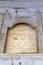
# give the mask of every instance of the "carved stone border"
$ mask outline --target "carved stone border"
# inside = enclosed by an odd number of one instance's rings
[[[43,47],[42,47],[42,35],[41,35],[42,34],[42,20],[41,20],[41,13],[39,11],[38,12],[36,11],[36,12],[34,12],[34,14],[31,14],[31,15],[28,14],[28,15],[25,15],[25,16],[23,15],[23,16],[21,15],[22,13],[21,14],[18,14],[18,13],[16,14],[16,13],[10,13],[8,12],[3,14],[3,18],[2,19],[3,19],[3,22],[2,22],[3,24],[2,24],[2,29],[1,30],[2,33],[1,34],[2,36],[0,38],[2,38],[2,40],[0,41],[0,44],[1,44],[1,48],[2,49],[1,52],[3,53],[4,52],[5,42],[6,41],[7,31],[8,30],[8,27],[12,28],[13,27],[13,25],[16,25],[17,23],[26,23],[28,24],[34,28],[35,26],[36,30],[38,31],[36,33],[37,34],[37,42],[38,42],[38,45],[39,46],[38,49],[39,49],[39,51],[41,53],[43,52],[42,48],[43,49]],[[22,22],[22,21],[24,21]],[[33,13],[33,12],[32,13]]]

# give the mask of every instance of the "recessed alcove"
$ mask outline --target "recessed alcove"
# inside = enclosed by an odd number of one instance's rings
[[[36,29],[30,26],[29,24],[25,23],[20,23],[18,24],[17,24],[11,28],[8,28],[8,31],[6,39],[5,49],[5,53],[11,53],[24,54],[33,53],[37,53],[38,51],[38,45],[37,41],[36,37],[37,39]]]

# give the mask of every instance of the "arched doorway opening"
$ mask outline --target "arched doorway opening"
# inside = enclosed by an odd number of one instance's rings
[[[37,46],[38,48],[37,44],[38,46],[36,38],[37,37],[35,28],[33,28],[29,25],[25,23],[20,23],[18,24],[17,24],[12,28],[8,30],[7,40],[6,45],[5,53],[15,53],[22,54],[27,53],[25,54],[30,53],[37,53],[38,51],[38,50]]]

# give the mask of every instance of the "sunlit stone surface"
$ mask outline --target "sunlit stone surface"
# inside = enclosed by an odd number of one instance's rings
[[[29,25],[25,24],[19,24],[17,25],[13,28],[8,31],[7,41],[6,48],[5,52],[8,53],[33,53],[37,52],[37,47],[36,34],[36,30],[30,27]]]

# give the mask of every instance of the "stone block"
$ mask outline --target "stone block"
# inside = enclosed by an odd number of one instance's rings
[[[43,61],[35,61],[34,60],[33,65],[43,65]]]
[[[23,58],[20,60],[21,64],[22,65],[32,65],[32,60]]]
[[[19,62],[21,62],[17,59],[13,59],[13,65],[19,65]]]
[[[0,65],[12,65],[12,64],[11,60],[0,60]]]

